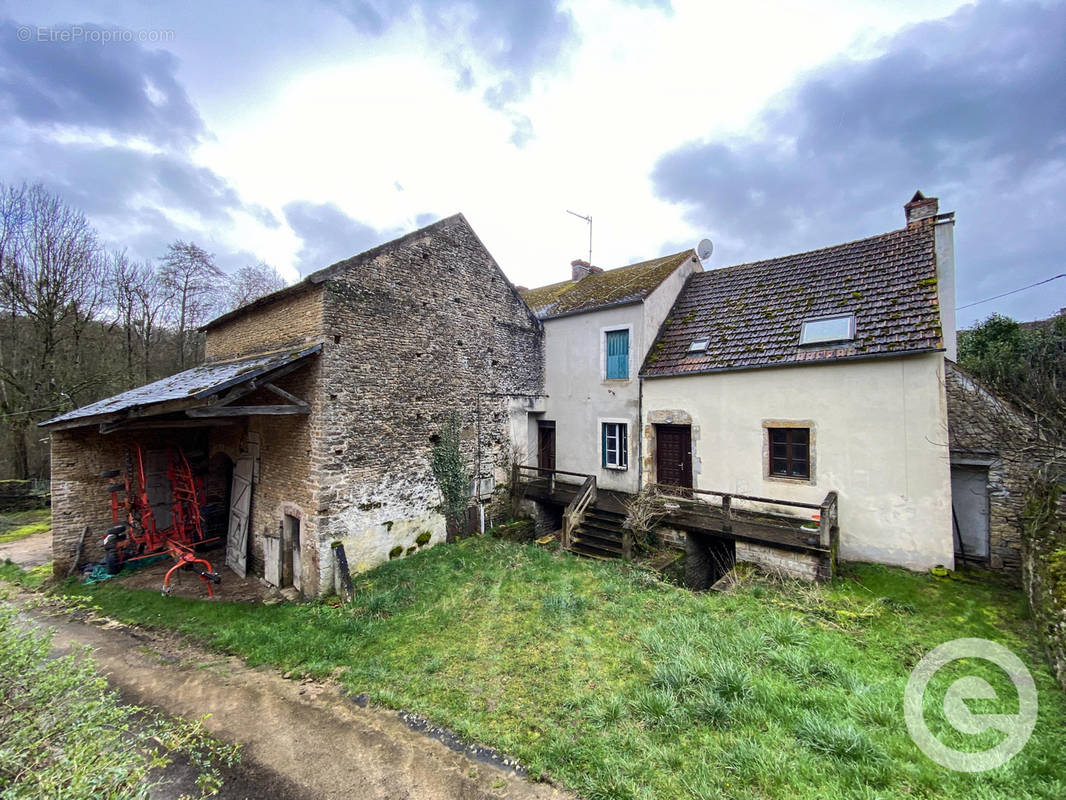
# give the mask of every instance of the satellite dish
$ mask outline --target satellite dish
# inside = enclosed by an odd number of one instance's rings
[[[713,244],[710,239],[704,238],[696,245],[696,253],[701,262],[709,259],[713,252]]]

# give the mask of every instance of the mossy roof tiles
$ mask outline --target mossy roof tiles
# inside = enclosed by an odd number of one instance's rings
[[[789,256],[697,273],[690,277],[646,358],[641,373],[644,378],[898,354],[943,348],[938,301],[933,219],[914,226],[861,240]],[[847,314],[855,315],[855,340],[807,347],[798,345],[803,320]],[[688,354],[690,344],[701,337],[710,339],[706,352]]]
[[[565,281],[533,289],[520,290],[522,297],[539,318],[548,319],[586,312],[606,307],[620,305],[642,301],[690,257],[695,257],[692,249],[623,267],[591,274],[578,281]]]

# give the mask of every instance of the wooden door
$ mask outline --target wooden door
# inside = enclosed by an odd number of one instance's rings
[[[233,472],[230,507],[230,516],[227,540],[226,565],[242,578],[246,577],[247,569],[248,536],[252,486],[253,458],[249,455],[242,455],[236,463]]]
[[[556,470],[556,430],[554,421],[538,421],[538,467],[542,470]]]
[[[691,436],[690,426],[656,425],[656,453],[657,483],[692,489]]]

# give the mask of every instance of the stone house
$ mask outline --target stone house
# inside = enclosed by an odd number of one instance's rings
[[[207,324],[205,365],[63,415],[42,424],[51,436],[55,570],[65,575],[86,529],[80,560],[100,560],[99,539],[110,522],[109,497],[99,472],[127,466],[136,452],[145,460],[148,484],[163,484],[167,448],[178,444],[196,466],[209,504],[204,522],[214,534],[228,537],[226,563],[314,595],[333,587],[332,541],[343,541],[352,570],[366,569],[392,556],[443,540],[447,531],[429,458],[437,435],[453,416],[459,421],[463,451],[477,478],[471,492],[484,502],[507,473],[513,451],[526,447],[527,412],[539,402],[544,376],[542,327],[462,215],[455,215],[333,265]]]
[[[663,322],[654,338],[644,335],[638,382],[615,415],[627,419],[637,435],[629,437],[632,466],[621,483],[586,455],[609,404],[623,400],[603,378],[604,347],[590,343],[607,327],[570,298],[597,275],[522,293],[545,321],[549,409],[570,450],[550,466],[594,476],[589,499],[575,499],[573,488],[527,471],[527,494],[543,505],[567,508],[566,517],[585,503],[587,515],[569,525],[579,550],[591,548],[602,555],[625,552],[629,546],[620,521],[638,488],[656,486],[671,496],[659,528],[660,536],[688,550],[692,563],[718,565],[693,583],[705,585],[736,560],[750,560],[806,579],[829,576],[835,557],[922,568],[953,565],[945,362],[955,356],[953,214],[939,214],[937,200],[918,193],[905,205],[905,228],[851,243],[755,263],[703,271],[686,253],[677,255],[684,267],[659,289],[655,318]],[[569,329],[560,338],[568,349],[584,348],[584,361],[552,348],[553,327],[570,319],[584,321],[585,330]],[[558,383],[580,386],[575,407],[557,405]],[[579,316],[553,320],[570,302]],[[601,381],[610,400],[595,393]],[[548,466],[542,456],[531,463]]]

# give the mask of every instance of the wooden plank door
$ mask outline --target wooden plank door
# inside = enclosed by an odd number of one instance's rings
[[[691,436],[690,426],[656,425],[656,462],[658,483],[692,489]]]
[[[538,467],[542,470],[554,470],[556,466],[556,435],[555,422],[543,421],[538,421]]]
[[[236,462],[233,472],[226,554],[226,565],[242,578],[246,577],[247,571],[248,536],[252,486],[252,477],[254,460],[251,455],[242,455]]]

